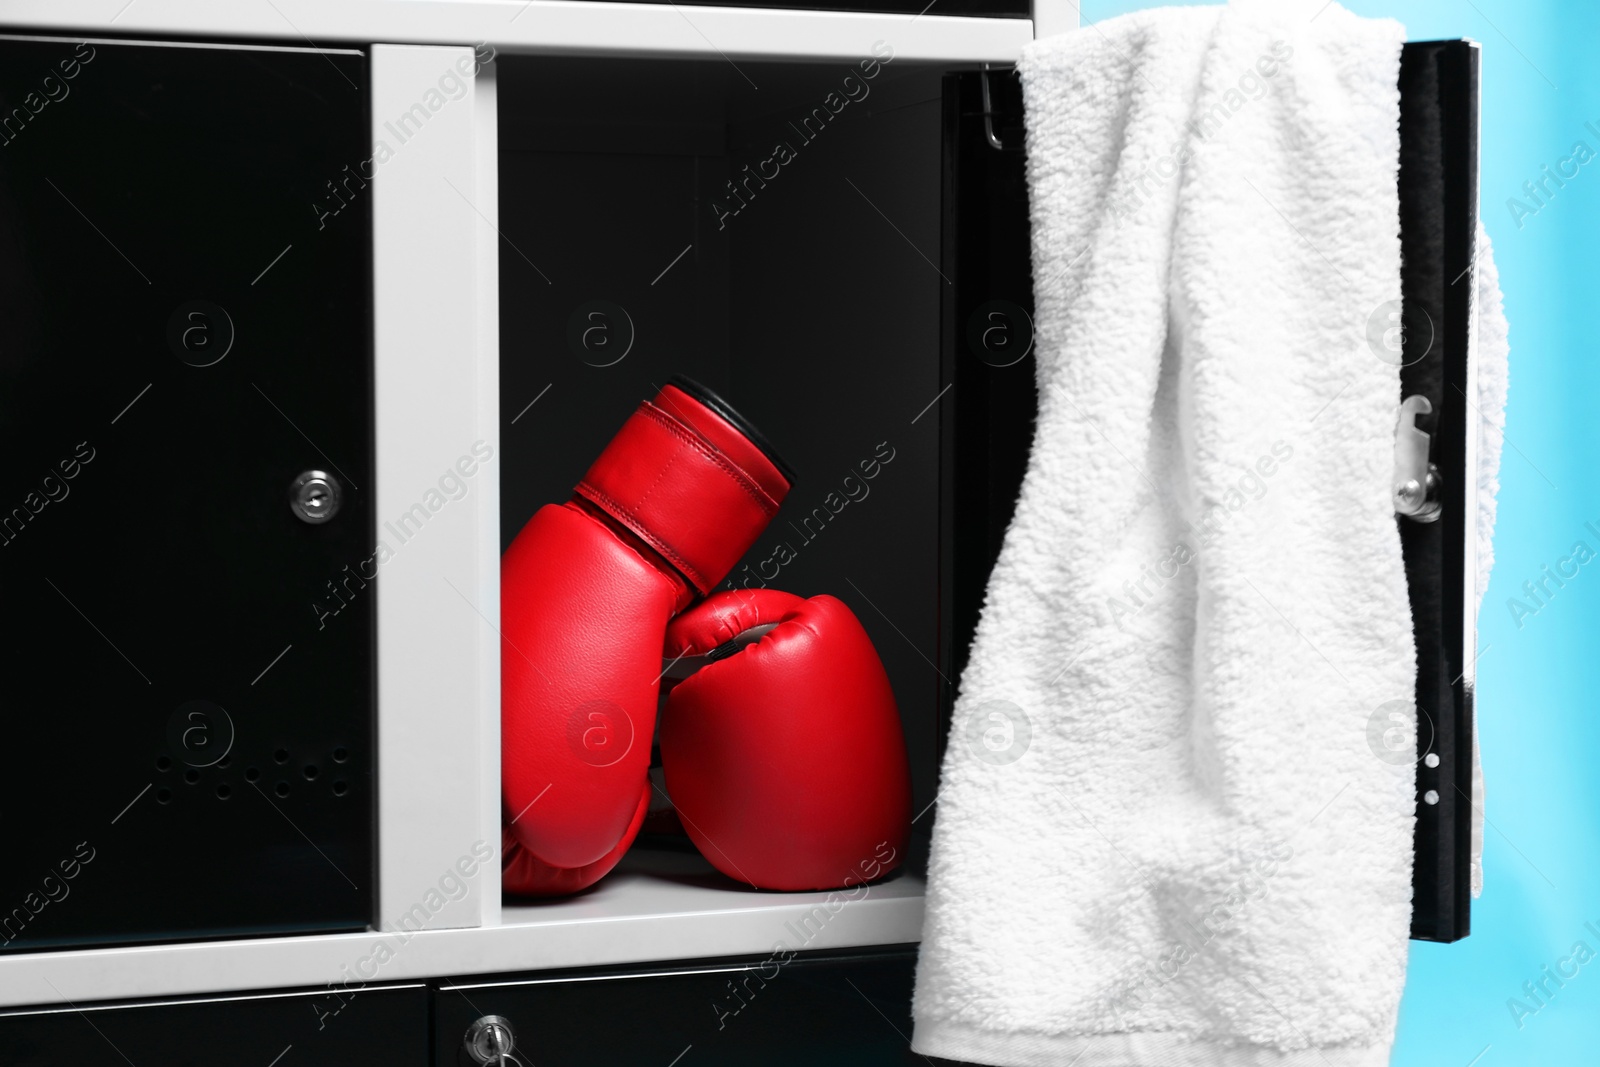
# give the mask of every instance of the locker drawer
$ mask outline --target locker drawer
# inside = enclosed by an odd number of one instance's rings
[[[428,988],[420,984],[364,990],[336,997],[324,989],[285,994],[243,995],[155,1002],[42,1007],[0,1014],[0,1062],[9,1067],[179,1067],[233,1067],[240,1064],[281,1067],[351,1067],[358,1064],[388,1067],[424,1067],[428,1062]]]
[[[911,993],[916,952],[914,946],[824,954],[775,953],[765,957],[645,967],[598,976],[578,972],[533,976],[521,980],[461,981],[440,986],[435,1004],[435,1067],[474,1067],[463,1040],[473,1023],[485,1015],[499,1015],[511,1023],[518,1060],[543,1067],[604,1063],[611,1067],[743,1067],[747,1065],[895,1065],[925,1062],[909,1051]]]

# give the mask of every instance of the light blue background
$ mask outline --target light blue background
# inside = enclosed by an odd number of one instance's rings
[[[1600,137],[1583,124],[1600,125],[1600,3],[1595,0],[1340,0],[1359,15],[1395,17],[1406,25],[1410,40],[1470,37],[1483,46],[1481,211],[1495,250],[1510,328],[1511,371],[1495,568],[1479,621],[1478,701],[1487,801],[1484,896],[1474,904],[1472,936],[1452,946],[1413,943],[1393,1067],[1493,1067],[1600,1066],[1600,938],[1584,927],[1600,927],[1600,659],[1600,558],[1588,564],[1535,615],[1515,624],[1506,601],[1581,540],[1600,553],[1600,536],[1583,528],[1589,520],[1600,530],[1600,468],[1595,455],[1596,397],[1600,395],[1600,360],[1596,359],[1594,257],[1600,225],[1600,158],[1590,163],[1519,228],[1505,203],[1582,141],[1600,154]],[[1506,1003],[1528,983],[1569,953],[1580,938],[1598,955],[1518,1028]],[[1162,4],[1129,0],[1082,0],[1084,23]]]

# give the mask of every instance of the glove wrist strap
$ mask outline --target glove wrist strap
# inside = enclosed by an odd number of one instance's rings
[[[655,404],[647,401],[631,416],[575,489],[578,496],[614,519],[656,551],[702,593],[707,593],[729,572],[775,515],[781,502],[702,433]],[[676,403],[696,403],[679,393]]]

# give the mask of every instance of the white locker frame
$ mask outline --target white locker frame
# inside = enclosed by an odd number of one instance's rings
[[[496,125],[493,68],[470,80],[463,100],[449,99],[402,142],[394,124],[450,73],[472,72],[477,60],[471,48],[376,44],[370,54],[373,139],[394,150],[372,178],[376,504],[380,537],[458,462],[468,493],[440,509],[385,564],[378,604],[378,862],[380,923],[396,921],[461,857],[487,845],[493,857],[486,866],[498,870],[499,824],[498,534],[499,530]],[[436,926],[471,927],[494,921],[500,907],[497,880],[473,877],[467,894],[432,918]]]
[[[373,182],[375,412],[378,522],[401,515],[476,443],[489,449],[464,500],[451,502],[385,566],[378,618],[379,928],[362,933],[226,940],[0,955],[0,1007],[146,997],[760,953],[802,929],[807,950],[915,942],[922,931],[922,882],[905,876],[841,904],[839,893],[757,894],[618,873],[581,898],[552,905],[502,907],[499,888],[499,519],[497,111],[493,63],[483,66],[465,98],[448,102],[381,165]],[[1013,62],[1034,33],[1031,20],[534,0],[9,0],[0,16],[0,34],[256,39],[331,46],[346,42],[371,50],[373,137],[474,52],[616,55],[721,56],[754,60],[856,58],[880,39],[892,41],[898,58],[966,64]],[[465,895],[436,912],[419,932],[394,927],[476,845],[476,872]],[[1077,26],[1077,0],[1037,0],[1038,24],[1052,33]]]

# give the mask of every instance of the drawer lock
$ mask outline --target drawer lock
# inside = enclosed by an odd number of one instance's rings
[[[464,1039],[465,1048],[474,1063],[484,1067],[505,1067],[519,1063],[511,1054],[514,1048],[514,1037],[510,1021],[498,1015],[486,1015],[474,1021],[467,1030]]]

